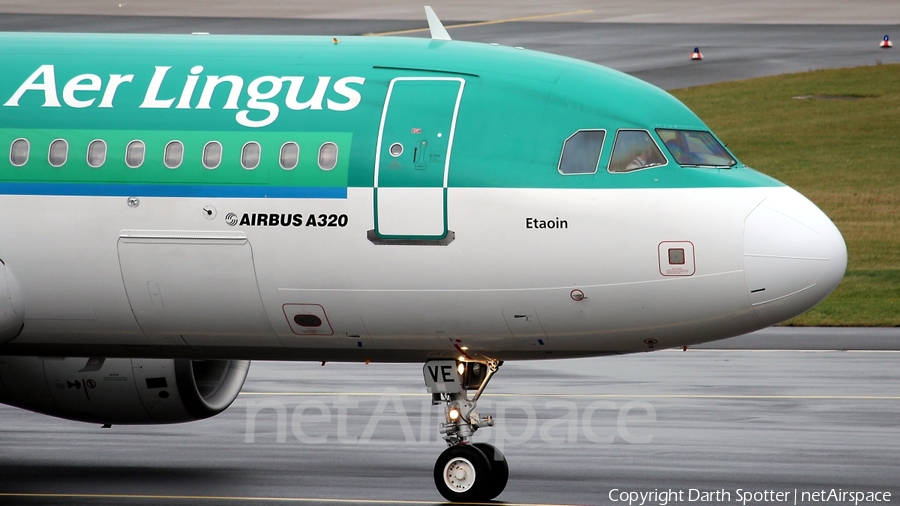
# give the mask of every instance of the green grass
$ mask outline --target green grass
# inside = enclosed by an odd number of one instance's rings
[[[900,65],[878,65],[858,68],[814,71],[677,90],[672,92],[705,121],[743,163],[772,176],[795,188],[816,203],[837,225],[847,242],[849,257],[846,276],[832,295],[817,307],[785,324],[791,325],[862,326],[900,326]],[[801,96],[815,96],[820,98],[795,99]]]

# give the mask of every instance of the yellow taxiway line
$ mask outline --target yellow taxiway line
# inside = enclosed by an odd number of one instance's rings
[[[531,20],[582,14],[593,12],[592,9],[563,12],[529,16],[488,21],[465,23],[453,25],[445,26],[446,29],[469,27],[518,22],[529,21]],[[365,34],[368,36],[387,36],[396,35],[429,31],[429,28],[420,28],[418,29],[413,29],[375,33]]]
[[[0,498],[59,499],[94,499],[117,500],[154,500],[177,501],[254,502],[309,503],[344,504],[378,505],[385,504],[408,505],[429,505],[444,504],[438,501],[388,500],[358,499],[317,498],[245,496],[180,495],[128,494],[50,493],[0,493]],[[558,504],[522,503],[502,503],[506,506],[571,506]],[[455,503],[457,504],[480,505],[488,505],[497,503]]]

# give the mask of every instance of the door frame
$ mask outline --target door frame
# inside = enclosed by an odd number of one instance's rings
[[[456,99],[453,110],[447,144],[442,182],[444,233],[440,238],[427,240],[428,242],[443,241],[453,233],[448,230],[447,203],[447,194],[449,171],[459,109],[466,82],[462,77],[411,77],[397,77],[392,79],[389,84],[385,99],[378,131],[374,166],[373,189],[373,209],[375,230],[378,229],[377,201],[383,138],[385,124],[395,83],[405,81],[451,81],[459,83]],[[379,242],[398,241],[420,243],[419,239],[411,241],[408,237],[399,239],[381,238]],[[374,236],[378,237],[374,230],[369,235],[371,240]]]

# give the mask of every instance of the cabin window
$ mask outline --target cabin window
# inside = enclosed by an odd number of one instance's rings
[[[21,138],[13,141],[10,150],[10,161],[13,166],[20,167],[26,164],[29,158],[30,146],[29,142],[25,139]]]
[[[647,130],[619,130],[617,133],[609,166],[609,172],[627,172],[664,165],[668,162]]]
[[[285,170],[292,170],[298,165],[299,159],[299,152],[300,152],[298,144],[294,142],[287,142],[282,146],[280,156],[280,166]]]
[[[565,140],[559,163],[558,169],[561,174],[592,174],[597,172],[599,162],[606,131],[600,130],[580,130]]]
[[[126,165],[130,168],[135,168],[139,167],[143,164],[145,155],[145,144],[139,140],[134,140],[129,143],[126,148],[126,154],[125,159]]]
[[[204,146],[202,160],[203,166],[207,169],[214,169],[220,166],[222,154],[222,147],[220,143],[216,141],[210,141]]]
[[[335,167],[337,163],[338,149],[335,143],[331,142],[327,142],[320,147],[318,157],[318,164],[321,170],[331,170]]]
[[[174,169],[180,166],[183,160],[183,156],[184,148],[182,143],[178,141],[171,141],[165,146],[164,163],[167,168]]]
[[[253,170],[260,164],[260,154],[261,150],[259,144],[255,142],[248,142],[243,146],[241,157],[241,163],[243,167],[248,170]]]
[[[94,140],[89,144],[87,152],[87,162],[90,167],[95,168],[101,167],[106,162],[107,146],[103,140]]]
[[[711,133],[706,131],[700,131],[665,129],[657,129],[656,131],[668,150],[680,165],[687,166],[717,168],[726,168],[734,166],[737,162],[733,158]]]
[[[50,165],[54,167],[60,167],[66,163],[68,151],[68,142],[62,139],[57,139],[50,144],[48,158]]]

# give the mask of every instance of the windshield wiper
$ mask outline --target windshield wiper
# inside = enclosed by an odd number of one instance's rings
[[[733,165],[723,165],[703,164],[679,164],[683,167],[704,168],[722,168],[727,169],[733,167]]]

